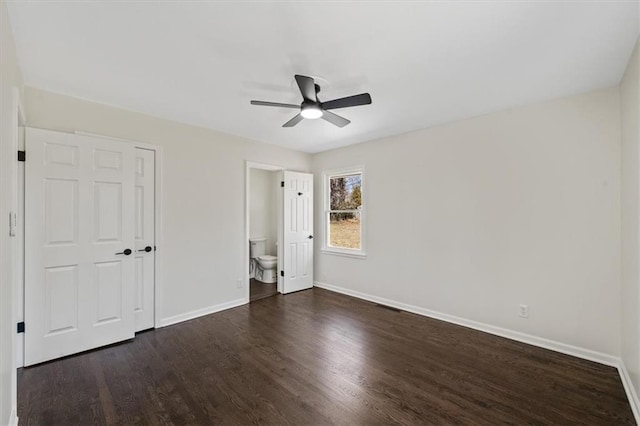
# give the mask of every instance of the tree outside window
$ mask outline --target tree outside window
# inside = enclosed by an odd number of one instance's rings
[[[329,208],[327,212],[327,243],[328,247],[344,249],[351,249],[362,250],[362,172],[353,173],[328,176],[329,184]]]

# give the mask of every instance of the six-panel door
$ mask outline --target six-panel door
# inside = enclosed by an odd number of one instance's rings
[[[134,256],[125,254],[125,249],[134,250],[134,147],[130,144],[77,135],[34,129],[26,129],[26,149],[30,156],[25,166],[25,321],[25,365],[30,365],[134,337]]]
[[[313,287],[313,174],[284,171],[284,243],[283,250],[284,264],[282,268],[284,273],[283,286],[283,293],[288,293]]]

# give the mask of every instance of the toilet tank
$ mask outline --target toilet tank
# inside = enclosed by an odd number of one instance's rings
[[[249,240],[250,244],[250,258],[256,258],[262,256],[266,254],[266,238],[254,238]]]

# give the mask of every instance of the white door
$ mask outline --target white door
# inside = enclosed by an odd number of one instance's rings
[[[136,148],[135,153],[135,276],[134,304],[135,332],[154,327],[154,294],[155,272],[155,152],[151,150]]]
[[[120,341],[134,337],[134,258],[131,254],[134,247],[134,147],[129,144],[85,136],[26,128],[25,200],[25,365],[30,365]]]
[[[284,259],[283,266],[283,294],[313,288],[313,174],[284,171],[284,232],[283,255]]]

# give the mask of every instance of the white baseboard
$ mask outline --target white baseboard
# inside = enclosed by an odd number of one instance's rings
[[[628,398],[637,424],[640,424],[640,400],[638,399],[638,395],[634,387],[625,365],[621,359],[619,362],[618,369],[622,383]]]
[[[452,323],[532,345],[552,350],[614,367],[619,367],[620,358],[615,356],[543,338],[459,317],[412,305],[406,304],[392,300],[363,293],[341,287],[319,282],[314,282],[315,286],[354,297],[389,306],[409,312]]]
[[[204,308],[181,314],[165,318],[160,320],[159,327],[164,327],[186,321],[207,315],[225,310],[243,305],[247,303],[247,300],[243,298]]]
[[[18,422],[17,409],[14,407],[11,412],[8,424],[8,426],[18,426]]]

